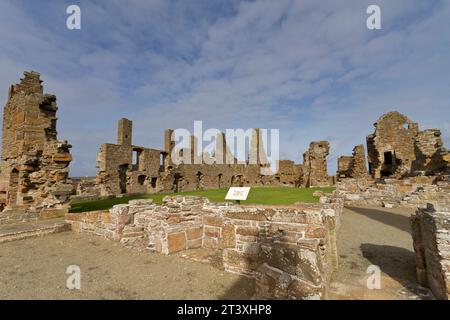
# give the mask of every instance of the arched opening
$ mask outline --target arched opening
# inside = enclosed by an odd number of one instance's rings
[[[198,171],[196,175],[197,177],[197,182],[196,189],[198,190],[202,190],[203,188],[203,176],[204,176],[199,170],[199,173]]]
[[[157,185],[157,177],[153,177],[151,180],[151,187],[155,189]]]
[[[138,178],[138,183],[141,185],[143,185],[146,179],[146,175],[139,175]]]

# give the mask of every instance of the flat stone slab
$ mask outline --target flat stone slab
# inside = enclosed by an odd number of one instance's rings
[[[61,219],[57,219],[43,220],[31,222],[15,224],[4,225],[0,226],[0,243],[8,242],[18,240],[62,232],[71,230],[70,224],[66,223],[62,217]]]

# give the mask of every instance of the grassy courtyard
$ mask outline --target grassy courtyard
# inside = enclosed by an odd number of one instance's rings
[[[319,190],[325,192],[329,192],[333,191],[333,187],[319,188],[298,188],[275,187],[271,188],[252,188],[246,201],[240,202],[243,204],[256,204],[279,205],[289,205],[298,202],[315,203],[320,200],[312,195],[314,192]],[[152,195],[140,195],[115,198],[101,200],[85,201],[76,201],[72,202],[70,211],[71,213],[90,211],[108,209],[117,204],[122,204],[134,199],[152,199],[157,203],[162,203],[163,196],[176,194],[154,194]],[[191,195],[208,197],[211,202],[223,202],[228,189],[219,189],[215,190],[210,190],[186,192],[177,193],[177,195]]]

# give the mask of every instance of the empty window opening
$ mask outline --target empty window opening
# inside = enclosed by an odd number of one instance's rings
[[[141,185],[143,185],[146,179],[146,176],[144,175],[139,175],[138,178],[138,183]]]
[[[157,178],[155,177],[154,176],[151,180],[151,186],[152,188],[156,188],[157,184]]]
[[[197,175],[197,189],[203,189],[203,174],[201,172],[197,172],[196,177]]]
[[[388,152],[384,152],[384,164],[387,165],[392,165],[393,163],[393,156],[391,151],[386,151]]]
[[[119,167],[119,182],[121,193],[123,194],[127,192],[127,177],[128,165],[126,164],[124,164]]]
[[[220,190],[221,186],[222,176],[224,175],[220,174],[218,176],[218,187]]]

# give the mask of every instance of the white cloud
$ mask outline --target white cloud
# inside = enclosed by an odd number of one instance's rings
[[[330,139],[334,155],[349,154],[354,145],[365,142],[365,136],[372,132],[372,125],[381,114],[395,108],[427,127],[436,126],[443,128],[445,141],[450,144],[449,118],[449,34],[442,31],[450,28],[450,5],[443,1],[378,1],[382,9],[383,30],[369,31],[365,25],[367,1],[296,1],[292,0],[243,2],[179,1],[129,1],[125,7],[122,1],[109,1],[81,1],[84,28],[77,34],[55,27],[64,17],[59,10],[65,5],[55,1],[42,8],[31,8],[29,2],[3,1],[0,5],[0,40],[8,45],[0,48],[0,85],[4,88],[0,100],[5,101],[8,83],[16,82],[23,69],[35,69],[41,72],[48,92],[56,93],[59,103],[59,135],[74,144],[72,171],[74,175],[95,174],[95,158],[99,143],[114,142],[116,121],[124,116],[134,120],[134,143],[161,148],[164,128],[192,127],[194,120],[203,120],[207,126],[222,129],[240,127],[280,128],[282,143],[281,155],[298,161],[311,140]]]

